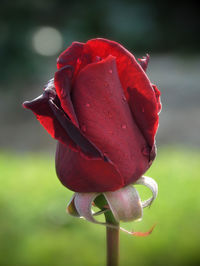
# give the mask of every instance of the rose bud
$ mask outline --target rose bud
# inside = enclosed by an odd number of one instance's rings
[[[75,42],[60,55],[57,61],[58,70],[53,78],[46,86],[42,95],[32,101],[23,103],[24,107],[33,111],[39,121],[52,137],[58,140],[56,155],[56,169],[58,177],[64,186],[76,192],[77,199],[72,199],[70,208],[82,215],[79,200],[84,193],[92,192],[88,201],[90,206],[97,194],[109,192],[105,196],[111,209],[113,191],[119,190],[123,191],[128,187],[129,194],[133,195],[138,203],[138,197],[133,190],[129,189],[129,185],[137,182],[150,166],[156,155],[155,138],[158,126],[158,117],[161,107],[159,90],[150,81],[145,73],[149,59],[149,54],[137,62],[134,56],[118,43],[104,39],[92,39],[85,43]],[[140,209],[135,215],[141,217]],[[130,213],[128,218],[124,220],[131,219]],[[123,202],[126,206],[128,200]],[[123,220],[123,215],[119,219]],[[141,209],[142,203],[139,203]]]

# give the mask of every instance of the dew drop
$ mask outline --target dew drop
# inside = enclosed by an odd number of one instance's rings
[[[77,64],[80,65],[81,63],[81,61],[78,57],[77,62]]]
[[[88,103],[84,106],[89,107],[90,107],[90,104]]]
[[[81,128],[82,131],[85,132],[86,132],[86,125],[82,125]]]
[[[105,157],[103,157],[105,162],[109,162],[110,161],[108,157],[108,152],[106,150],[104,153],[103,151],[103,156]]]
[[[97,62],[101,61],[101,57],[100,56],[96,56],[96,62]]]
[[[150,148],[147,146],[146,146],[142,148],[142,152],[144,156],[149,156],[150,154]]]
[[[63,87],[61,90],[61,97],[65,98],[67,96],[67,92]]]
[[[122,99],[125,103],[126,101],[126,97],[124,96],[123,95]]]
[[[126,124],[122,124],[121,127],[122,129],[126,129],[127,127],[127,125]]]
[[[111,68],[109,71],[109,72],[111,75],[113,71],[112,70]]]

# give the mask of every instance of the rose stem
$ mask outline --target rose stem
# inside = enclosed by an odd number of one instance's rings
[[[106,228],[106,232],[107,252],[107,266],[118,266],[119,264],[119,224],[115,219],[111,211],[108,211],[104,213],[106,222],[110,224],[115,226],[115,228],[112,228],[107,226]],[[104,196],[102,194],[95,199],[95,204],[101,209],[103,209],[104,206],[107,205],[107,202]]]
[[[107,266],[118,266],[119,264],[119,225],[118,228],[112,228],[108,227],[106,228],[107,236]]]

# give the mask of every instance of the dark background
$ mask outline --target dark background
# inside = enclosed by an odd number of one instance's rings
[[[69,45],[74,40],[84,41],[98,36],[118,41],[135,53],[142,54],[147,51],[151,54],[156,53],[177,53],[180,55],[193,54],[199,52],[200,37],[199,33],[200,23],[198,6],[192,2],[181,3],[174,1],[172,6],[169,2],[153,1],[108,1],[104,0],[100,1],[78,1],[50,0],[35,1],[20,0],[16,1],[1,1],[0,20],[1,31],[0,44],[1,76],[5,84],[9,81],[9,85],[17,81],[23,82],[25,78],[31,81],[37,79],[42,74],[41,71],[49,59],[49,62],[53,62],[54,58],[40,58],[32,48],[31,38],[38,27],[49,26],[54,27],[62,33],[63,41],[63,49]]]

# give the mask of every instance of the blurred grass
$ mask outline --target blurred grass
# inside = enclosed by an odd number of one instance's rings
[[[33,266],[62,266],[71,265],[76,266],[105,265],[105,228],[67,215],[65,211],[67,203],[73,193],[63,187],[57,179],[55,174],[53,154],[13,154],[6,152],[0,152],[0,159],[0,265],[4,266],[8,265]],[[179,148],[166,148],[159,149],[156,161],[146,175],[153,177],[159,184],[159,194],[157,199],[150,209],[145,209],[143,220],[136,223],[122,224],[127,230],[147,231],[154,223],[158,223],[150,237],[142,238],[133,237],[122,232],[120,245],[121,253],[120,262],[122,266],[185,265],[200,265],[200,255],[199,251],[200,237],[199,227],[200,221],[200,203],[199,194],[200,180],[199,176],[200,170],[200,152]],[[137,187],[143,197],[149,196],[148,190]]]

